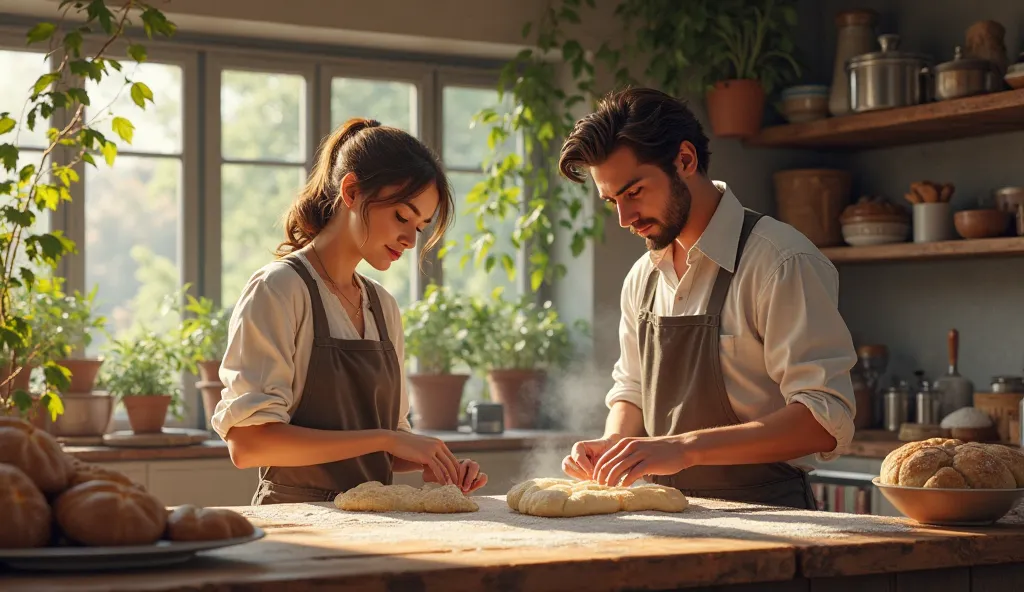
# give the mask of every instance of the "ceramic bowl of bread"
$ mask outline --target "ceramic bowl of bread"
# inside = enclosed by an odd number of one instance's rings
[[[979,442],[967,442],[951,438],[930,438],[925,440],[907,443],[888,454],[882,462],[880,474],[872,482],[904,516],[923,524],[950,525],[982,525],[994,523],[1007,514],[1024,494],[1024,452],[1015,447]]]
[[[80,461],[65,453],[55,438],[25,421],[0,416],[0,525],[0,563],[46,561],[49,556],[73,566],[75,557],[86,558],[96,567],[105,553],[110,559],[131,563],[130,556],[153,556],[163,554],[223,546],[232,541],[243,542],[262,537],[262,532],[241,515],[228,509],[187,507],[168,508],[160,500],[120,472]]]

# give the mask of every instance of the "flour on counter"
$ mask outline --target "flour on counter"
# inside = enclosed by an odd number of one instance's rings
[[[840,540],[851,535],[880,534],[906,532],[911,528],[897,519],[877,516],[770,508],[691,498],[689,507],[681,513],[642,512],[568,518],[542,518],[520,514],[509,509],[502,496],[474,496],[481,509],[477,512],[457,515],[350,512],[338,510],[331,505],[310,504],[300,509],[290,505],[274,505],[240,508],[240,512],[270,532],[312,528],[328,530],[322,536],[357,543],[394,543],[420,541],[436,542],[456,551],[489,548],[566,546],[662,537],[683,538],[724,538],[756,541],[791,542],[801,539],[821,539]]]

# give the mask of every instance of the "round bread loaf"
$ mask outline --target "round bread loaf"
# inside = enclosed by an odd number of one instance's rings
[[[70,471],[70,462],[61,449],[59,442],[49,434],[20,419],[8,417],[0,417],[0,462],[14,465],[23,471],[44,494],[58,494],[66,488]]]
[[[29,477],[20,469],[12,465],[0,463],[0,526],[0,548],[33,548],[46,546],[51,537],[51,509],[45,497]]]
[[[123,473],[97,465],[77,460],[72,461],[68,487],[70,488],[89,481],[110,481],[137,488],[143,489],[142,486],[134,482]]]
[[[167,518],[167,539],[174,541],[202,541],[232,539],[251,535],[254,531],[253,525],[242,515],[230,510],[221,508],[203,508],[188,504],[174,509]]]
[[[111,481],[94,481],[85,482],[69,489],[60,495],[54,504],[54,509],[57,523],[69,539],[88,546],[118,546],[151,544],[160,539],[164,532],[168,515],[167,510],[159,500],[152,495],[138,488]]]
[[[883,461],[880,473],[880,480],[883,484],[913,487],[973,489],[1008,489],[1024,487],[1024,453],[997,444],[967,443],[954,439],[932,438],[927,440],[908,443],[889,453]]]

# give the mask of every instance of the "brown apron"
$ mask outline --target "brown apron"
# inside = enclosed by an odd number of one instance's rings
[[[331,338],[327,316],[316,282],[305,265],[293,255],[284,259],[303,279],[310,295],[314,337],[308,369],[300,401],[291,418],[291,425],[323,430],[345,430],[396,429],[399,421],[401,369],[383,317],[379,299],[373,283],[363,281],[380,340]],[[322,501],[331,501],[340,493],[367,481],[392,482],[392,459],[386,452],[377,452],[356,458],[318,465],[290,467],[261,467],[259,486],[252,500],[252,505]]]
[[[719,337],[723,305],[734,274],[719,267],[705,315],[658,317],[651,312],[660,272],[655,268],[648,276],[639,319],[639,343],[642,366],[643,415],[646,430],[649,436],[677,435],[691,431],[741,423],[727,397],[720,361]],[[721,465],[694,466],[669,476],[647,476],[648,480],[677,488],[690,496],[808,509],[817,507],[805,472],[785,462],[763,464]],[[746,209],[734,269],[738,269],[741,254],[753,228],[762,215]]]

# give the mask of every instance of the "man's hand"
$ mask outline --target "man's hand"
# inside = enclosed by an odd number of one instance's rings
[[[594,464],[593,479],[602,484],[614,486],[620,485],[628,487],[645,475],[672,475],[692,465],[685,440],[677,436],[625,438],[619,440],[606,450]]]
[[[486,485],[488,478],[486,474],[479,471],[479,464],[469,459],[463,459],[458,462],[458,472],[457,479],[453,482],[466,494],[470,493]],[[440,483],[432,471],[424,467],[423,476],[424,483]]]
[[[599,458],[619,440],[619,436],[613,435],[606,438],[576,442],[573,446],[570,454],[563,459],[562,466],[563,472],[570,477],[582,480],[591,480],[595,464]]]

